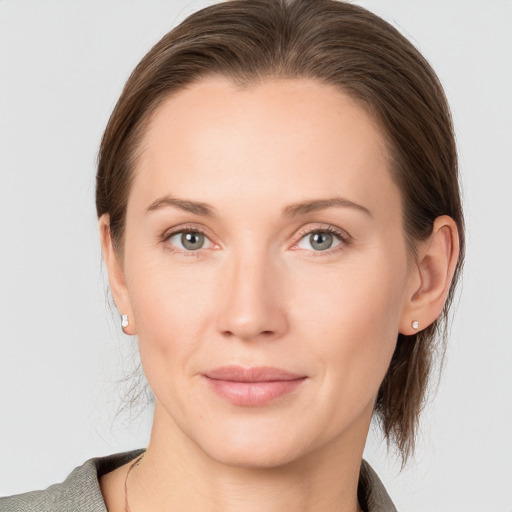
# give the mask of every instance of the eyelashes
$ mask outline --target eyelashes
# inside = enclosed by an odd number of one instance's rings
[[[350,244],[352,239],[346,231],[336,227],[323,225],[304,229],[298,232],[297,239],[290,248],[292,250],[304,250],[309,252],[316,256],[328,255],[345,248]],[[199,256],[204,250],[213,249],[219,249],[218,245],[211,241],[203,229],[197,226],[183,226],[172,230],[166,231],[161,238],[166,247],[172,252],[188,256]]]
[[[315,253],[332,253],[337,247],[342,248],[348,246],[350,242],[350,236],[345,231],[333,226],[326,226],[326,227],[307,229],[299,232],[300,239],[292,246],[292,250],[302,249],[311,250]],[[311,249],[305,245],[309,244]]]

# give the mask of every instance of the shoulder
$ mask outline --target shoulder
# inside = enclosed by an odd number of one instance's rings
[[[99,476],[109,472],[137,457],[144,450],[137,450],[129,452],[91,459],[73,470],[64,482],[53,485],[44,490],[34,491],[8,497],[0,498],[0,511],[5,512],[66,512],[70,511],[77,512],[107,512],[99,484]]]
[[[363,459],[361,465],[358,489],[358,499],[365,512],[398,512],[392,501],[383,484],[376,473],[367,461]]]

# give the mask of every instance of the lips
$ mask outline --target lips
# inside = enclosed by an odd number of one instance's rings
[[[232,404],[242,406],[261,406],[295,390],[306,380],[307,376],[292,373],[278,368],[268,367],[255,367],[247,369],[239,366],[225,366],[208,371],[203,375],[207,381],[210,389],[222,398]]]

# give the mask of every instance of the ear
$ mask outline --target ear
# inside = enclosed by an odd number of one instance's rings
[[[110,289],[112,293],[116,307],[121,315],[128,315],[129,325],[123,328],[124,334],[132,335],[136,334],[134,319],[121,261],[114,248],[110,227],[110,218],[108,214],[103,214],[99,220],[99,226],[101,245],[103,258],[107,269]]]
[[[441,314],[450,288],[459,255],[459,239],[458,230],[454,220],[450,217],[445,215],[435,219],[432,233],[429,238],[420,244],[417,262],[411,276],[409,289],[399,328],[399,332],[406,335],[412,335],[425,328],[435,321]],[[419,323],[419,329],[414,329],[412,324],[415,320]]]

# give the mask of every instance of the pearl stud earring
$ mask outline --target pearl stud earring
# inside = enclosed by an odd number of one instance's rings
[[[128,316],[129,315],[123,314],[121,318],[122,318],[121,325],[124,331],[124,329],[129,325],[129,321]]]
[[[416,320],[415,320],[411,322],[411,325],[413,329],[418,330],[419,328],[419,322]]]

